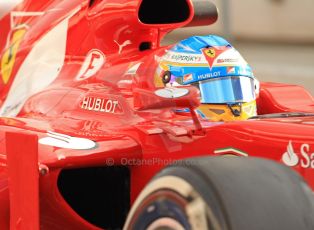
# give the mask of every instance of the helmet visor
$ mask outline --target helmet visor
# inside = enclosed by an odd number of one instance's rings
[[[227,77],[217,78],[199,82],[199,86],[202,98],[201,103],[208,103],[212,104],[221,103],[228,103],[249,102],[255,99],[255,94],[254,79],[249,77],[241,76],[233,76],[231,77]]]

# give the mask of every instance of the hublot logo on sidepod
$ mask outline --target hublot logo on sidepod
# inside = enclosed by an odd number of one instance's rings
[[[119,102],[120,101],[108,99],[95,97],[83,97],[85,98],[81,101],[80,108],[85,110],[97,112],[108,113],[120,114],[123,113],[123,110]]]
[[[311,153],[310,150],[310,146],[307,144],[302,144],[300,148],[300,154],[295,153],[294,149],[293,148],[292,141],[289,141],[289,143],[287,147],[287,151],[282,155],[282,162],[288,166],[293,167],[299,165],[303,168],[310,168],[314,169],[314,152]]]

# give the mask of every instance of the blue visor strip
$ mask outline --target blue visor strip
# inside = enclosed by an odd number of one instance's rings
[[[200,91],[201,91],[202,103],[230,103],[245,102],[249,102],[255,99],[254,79],[247,77],[240,76],[242,77],[228,77],[213,79],[205,81],[201,81],[199,85]]]

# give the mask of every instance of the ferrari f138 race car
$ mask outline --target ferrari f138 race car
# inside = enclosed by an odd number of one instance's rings
[[[0,229],[124,229],[128,230],[155,229],[314,229],[314,101],[311,95],[300,86],[275,83],[259,83],[249,65],[230,43],[218,36],[213,35],[192,37],[173,45],[161,46],[161,41],[168,32],[184,26],[212,25],[219,17],[215,5],[208,0],[73,0],[69,1],[55,0],[40,1],[30,0],[13,0],[3,4],[0,8],[0,218]]]

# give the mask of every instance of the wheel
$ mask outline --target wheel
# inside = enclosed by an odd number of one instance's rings
[[[170,82],[171,78],[171,72],[169,71],[165,71],[162,76],[162,81],[165,85]]]
[[[312,190],[306,184],[301,177],[287,167],[267,160],[255,158],[219,157],[207,157],[181,161],[161,171],[143,190],[133,205],[123,230],[178,230],[182,229],[189,230],[217,229],[236,230],[283,229],[287,230],[304,229],[314,229],[314,202]]]

